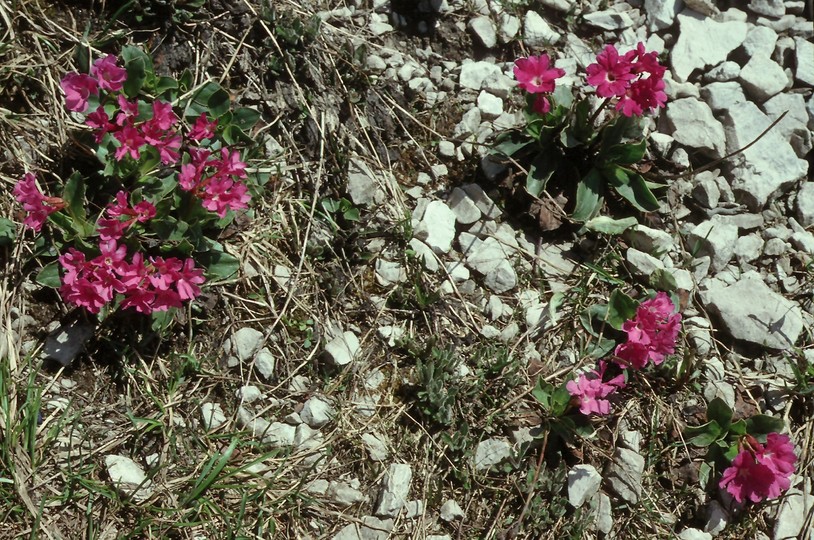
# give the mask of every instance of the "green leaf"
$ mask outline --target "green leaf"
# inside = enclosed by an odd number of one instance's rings
[[[605,155],[612,147],[621,144],[627,131],[633,126],[633,122],[631,118],[620,114],[616,119],[601,130],[601,141],[600,156]]]
[[[71,217],[77,221],[84,221],[86,217],[86,213],[84,205],[85,197],[85,184],[82,175],[77,171],[72,174],[64,185],[62,197],[67,203],[66,210]]]
[[[191,88],[193,81],[193,74],[187,67],[182,73],[178,80],[179,90],[183,92],[187,91]]]
[[[745,435],[747,431],[747,426],[745,420],[741,419],[729,425],[729,432],[734,435],[739,436]]]
[[[637,163],[643,158],[646,148],[646,141],[643,139],[638,143],[618,144],[611,147],[601,154],[599,159],[608,164],[629,165]]]
[[[616,341],[605,337],[601,337],[596,341],[587,349],[585,354],[592,358],[597,359],[603,358],[612,352],[616,346]]]
[[[532,395],[543,407],[547,411],[551,411],[552,407],[552,397],[554,390],[553,385],[544,381],[539,376],[536,386],[532,391]]]
[[[584,226],[588,229],[600,233],[612,235],[618,235],[639,223],[635,217],[629,217],[617,220],[607,216],[598,216],[587,221]]]
[[[240,265],[238,259],[227,252],[210,249],[209,251],[201,253],[196,257],[206,269],[206,274],[210,279],[219,280],[223,280],[231,278],[238,272]]]
[[[174,78],[166,76],[162,76],[158,78],[155,87],[155,93],[160,95],[170,90],[177,90],[179,87],[179,83]]]
[[[38,273],[35,279],[37,283],[50,288],[59,288],[61,285],[61,281],[59,273],[59,266],[58,261],[53,261],[42,268]]]
[[[670,272],[665,269],[657,269],[648,277],[648,282],[653,289],[662,290],[668,292],[676,291],[678,287],[674,276]]]
[[[733,414],[732,410],[721,398],[717,397],[708,403],[706,416],[709,421],[715,421],[720,427],[723,432],[728,431],[732,418]]]
[[[572,396],[566,387],[566,383],[563,383],[555,389],[552,395],[552,406],[551,413],[555,416],[560,416],[565,412],[569,405]]]
[[[203,84],[193,95],[189,103],[185,112],[185,116],[191,116],[198,117],[201,113],[206,112],[213,118],[218,118],[228,112],[231,106],[231,100],[229,94],[215,82],[210,81]]]
[[[609,300],[607,321],[614,329],[621,330],[624,323],[635,316],[638,304],[634,299],[627,295],[617,288],[612,291]]]
[[[16,227],[13,221],[3,217],[0,217],[0,247],[12,245],[15,239],[16,235]]]
[[[579,182],[576,195],[576,205],[572,217],[574,221],[587,221],[596,215],[600,210],[603,200],[603,192],[602,175],[596,168],[592,168]]]
[[[233,112],[232,124],[235,125],[244,131],[249,130],[258,122],[262,114],[254,108],[240,107]]]
[[[535,142],[527,139],[523,139],[516,141],[510,136],[506,137],[500,138],[498,143],[492,148],[491,153],[498,156],[505,157],[510,157],[514,155],[522,149]]]
[[[583,310],[580,314],[580,321],[585,330],[595,337],[599,337],[599,333],[596,329],[595,323],[598,326],[605,322],[608,315],[608,306],[604,304],[594,304]]]
[[[151,315],[151,330],[160,334],[167,330],[175,319],[175,315],[179,308],[171,308],[164,311],[153,311]]]
[[[701,489],[705,489],[709,479],[712,468],[710,464],[706,462],[701,462],[699,469],[699,484]]]
[[[746,428],[748,433],[760,440],[770,433],[779,433],[784,429],[785,425],[784,421],[780,418],[759,414],[746,419]]]
[[[700,426],[690,426],[685,429],[684,433],[684,437],[687,438],[689,443],[699,447],[709,446],[719,439],[722,434],[721,428],[716,421],[712,420]]]
[[[124,66],[127,72],[127,78],[123,86],[124,93],[129,97],[133,98],[137,96],[144,85],[149,76],[153,76],[153,68],[152,61],[149,56],[139,48],[134,46],[125,46],[121,52],[121,56],[124,61]]]
[[[537,154],[530,166],[526,182],[526,190],[535,197],[539,196],[545,188],[547,183],[555,172],[559,164],[559,158],[554,152],[544,151]]]
[[[602,170],[603,174],[611,185],[618,193],[635,207],[641,211],[646,212],[652,212],[658,210],[659,206],[658,201],[646,185],[644,180],[639,174],[619,166],[612,166]]]

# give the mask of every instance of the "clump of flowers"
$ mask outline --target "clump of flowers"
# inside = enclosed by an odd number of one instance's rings
[[[212,256],[205,251],[219,249],[219,244],[207,240],[203,229],[247,207],[250,200],[247,167],[238,150],[225,143],[227,139],[219,135],[219,117],[229,110],[228,95],[214,83],[208,83],[198,92],[186,91],[185,101],[181,102],[180,81],[154,75],[150,58],[133,46],[123,49],[124,68],[116,55],[105,55],[91,64],[90,73],[68,73],[60,82],[69,112],[82,113],[104,168],[102,176],[113,179],[108,184],[97,182],[87,188],[97,196],[88,206],[105,208],[95,221],[87,221],[84,180],[77,173],[66,182],[63,198],[46,196],[38,188],[34,174],[27,172],[14,188],[14,195],[27,213],[24,224],[38,233],[50,215],[63,209],[67,214],[54,221],[67,244],[58,258],[61,274],[59,292],[65,301],[95,314],[112,305],[146,314],[170,310],[198,297],[205,272],[190,256],[194,250],[222,262],[230,257],[220,250]],[[243,133],[239,126],[223,125],[233,139]],[[186,257],[167,256],[175,245]],[[106,204],[97,197],[109,197],[113,191],[116,197]],[[175,113],[184,110],[188,125]],[[247,108],[241,121],[243,127],[252,123],[245,121]],[[203,92],[206,98],[195,98]]]
[[[660,291],[654,298],[642,302],[636,311],[635,317],[625,322],[621,328],[627,333],[627,341],[616,348],[615,355],[620,363],[635,369],[643,369],[650,361],[655,365],[661,364],[667,356],[674,353],[676,340],[680,329],[681,313],[675,313],[675,307],[672,301],[666,293]]]
[[[552,178],[559,179],[563,196],[570,200],[564,205],[575,222],[588,221],[600,212],[609,188],[640,211],[652,212],[660,207],[651,190],[654,184],[646,182],[633,166],[644,157],[645,149],[642,128],[636,125],[640,116],[664,107],[667,99],[663,77],[667,69],[660,64],[656,52],[647,52],[643,43],[639,43],[631,50],[622,54],[614,45],[607,45],[598,54],[595,62],[587,66],[584,88],[573,89],[555,82],[566,74],[564,70],[553,66],[551,58],[545,53],[516,59],[513,70],[517,85],[525,94],[527,123],[524,129],[505,132],[498,137],[493,153],[499,157],[507,156],[527,170],[525,185],[527,192],[536,197],[540,196]],[[611,113],[602,115],[611,104],[615,104]],[[598,102],[592,94],[603,99]]]
[[[738,503],[748,500],[755,503],[776,498],[790,487],[790,477],[794,471],[797,458],[794,452],[794,447],[787,435],[775,433],[768,433],[765,444],[760,443],[750,435],[745,436],[740,451],[732,461],[731,466],[724,470],[719,487],[728,491]]]
[[[607,381],[603,381],[607,366],[606,362],[599,360],[598,369],[593,369],[586,373],[581,374],[576,380],[569,381],[566,386],[573,399],[574,404],[579,405],[580,412],[586,416],[591,414],[606,415],[610,413],[610,402],[607,397],[625,386],[625,377],[624,373],[612,378]]]

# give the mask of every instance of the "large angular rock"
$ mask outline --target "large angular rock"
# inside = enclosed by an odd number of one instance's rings
[[[459,83],[462,87],[480,91],[486,79],[501,74],[501,68],[492,62],[482,61],[462,62],[459,78]]]
[[[424,241],[435,253],[440,254],[449,252],[455,236],[455,231],[456,215],[446,204],[440,201],[431,201],[427,206],[422,218],[414,232],[414,236],[420,240]]]
[[[747,93],[761,103],[782,91],[789,83],[788,77],[782,67],[767,55],[757,55],[751,57],[747,63],[741,70],[739,74],[738,79]]]
[[[652,32],[670,27],[673,23],[676,16],[679,11],[683,6],[683,0],[645,0],[644,5],[644,9],[647,15],[648,30]]]
[[[523,23],[523,40],[526,46],[534,49],[543,48],[552,45],[561,39],[561,35],[550,27],[548,23],[535,11],[529,10],[526,14]]]
[[[700,89],[700,95],[707,103],[713,111],[720,111],[728,108],[735,104],[747,101],[744,91],[740,84],[734,81],[727,81],[723,82],[713,82],[705,86]]]
[[[714,273],[722,270],[732,258],[738,238],[738,230],[737,226],[714,216],[713,219],[698,224],[690,233],[688,237],[688,249],[697,256],[709,256],[711,261],[710,265]]]
[[[724,129],[720,122],[715,119],[709,106],[704,102],[694,98],[683,98],[668,103],[666,113],[668,123],[672,130],[671,136],[679,143],[691,148],[699,150],[704,154],[714,159],[723,157],[726,144]]]
[[[576,508],[580,507],[597,493],[601,483],[602,477],[592,465],[586,464],[581,464],[573,467],[568,473],[568,495],[570,504]]]
[[[806,161],[798,158],[790,143],[775,130],[771,130],[752,146],[729,159],[733,190],[752,211],[760,211],[770,199],[784,192],[807,173],[808,165]],[[753,103],[745,102],[734,105],[725,111],[723,119],[724,130],[726,135],[726,152],[731,153],[743,148],[752,142],[771,124],[771,120]]]
[[[777,130],[783,138],[788,140],[799,157],[804,158],[812,148],[812,134],[807,125],[809,118],[804,98],[801,94],[785,92],[777,95],[765,102],[762,107],[773,122],[784,113],[788,112],[784,117],[773,129]]]
[[[393,517],[397,516],[406,502],[410,487],[412,476],[412,470],[410,465],[394,463],[390,465],[389,469],[385,475],[382,489],[376,510],[376,514],[380,516]]]
[[[686,81],[694,70],[716,65],[725,60],[730,52],[742,44],[746,36],[748,27],[746,22],[738,21],[717,22],[710,18],[691,10],[687,10],[677,15],[679,25],[678,39],[671,52],[670,59],[674,76],[679,81]]]
[[[786,350],[794,346],[803,328],[803,320],[801,310],[798,304],[785,298],[772,290],[758,277],[746,277],[729,286],[713,280],[709,289],[701,293],[701,298],[707,310],[716,315],[723,327],[733,338],[773,350]]]
[[[148,480],[144,471],[138,464],[128,457],[117,455],[107,455],[105,458],[105,465],[110,479],[116,489],[125,496],[132,497],[135,502],[142,502],[148,499],[152,494],[152,482]]]
[[[814,44],[802,37],[795,37],[795,56],[796,62],[795,77],[799,83],[809,86],[814,86]]]
[[[618,448],[614,454],[613,460],[607,468],[605,478],[609,488],[620,497],[629,503],[634,505],[638,503],[642,487],[642,477],[645,465],[645,461],[643,457],[636,452],[625,448]]]

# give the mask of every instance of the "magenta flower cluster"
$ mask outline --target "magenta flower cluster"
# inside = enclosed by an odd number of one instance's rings
[[[606,362],[599,360],[598,368],[582,374],[575,380],[568,381],[566,387],[573,399],[579,406],[580,412],[586,416],[591,414],[606,415],[610,413],[610,401],[605,399],[611,394],[625,386],[625,377],[624,373],[603,382],[607,366]]]
[[[141,252],[136,252],[127,260],[127,246],[117,244],[116,239],[99,242],[100,255],[88,261],[83,253],[71,247],[59,260],[65,271],[59,291],[64,300],[78,306],[84,307],[90,313],[97,313],[120,293],[123,297],[120,307],[133,309],[141,313],[148,314],[182,306],[182,301],[191,300],[201,294],[198,285],[204,282],[203,270],[195,267],[192,259],[182,260],[175,258],[150,257],[145,259]]]
[[[250,199],[247,187],[241,180],[246,178],[245,165],[241,160],[239,152],[222,148],[222,158],[207,161],[205,166],[200,166],[200,156],[209,156],[210,151],[199,147],[200,142],[213,138],[218,120],[209,120],[205,112],[200,115],[184,139],[177,129],[178,120],[170,103],[157,99],[151,103],[152,113],[149,118],[142,118],[138,100],[129,100],[120,92],[126,80],[126,70],[118,66],[116,56],[108,55],[93,64],[90,75],[71,73],[62,78],[61,85],[66,95],[66,106],[70,111],[86,112],[90,96],[101,96],[102,89],[115,96],[115,110],[109,115],[104,102],[85,117],[85,124],[93,129],[96,142],[102,143],[107,133],[112,135],[116,146],[114,157],[119,162],[127,157],[137,161],[147,146],[156,149],[163,164],[173,166],[183,161],[179,183],[182,188],[201,199],[203,207],[223,218],[229,210],[245,209]],[[182,155],[181,150],[183,142],[194,167]]]
[[[202,113],[183,136],[171,103],[157,99],[148,105],[137,99],[128,99],[122,91],[127,80],[127,70],[120,66],[116,56],[108,55],[93,62],[89,74],[69,73],[61,81],[68,110],[86,114],[91,100],[100,104],[85,116],[85,124],[92,129],[96,144],[109,145],[112,158],[119,162],[129,159],[139,160],[148,148],[154,149],[163,165],[176,168],[178,186],[200,200],[202,207],[223,219],[227,212],[246,208],[250,198],[247,186],[241,181],[247,177],[246,166],[238,151],[225,147],[211,149],[218,123]],[[137,251],[129,256],[125,239],[135,226],[137,234],[156,216],[156,207],[150,201],[140,200],[132,204],[128,191],[120,190],[98,219],[96,225],[99,255],[88,259],[83,252],[71,248],[58,259],[64,272],[59,292],[66,301],[96,314],[107,304],[118,298],[123,308],[130,308],[145,314],[181,306],[183,301],[192,300],[200,294],[199,285],[204,282],[203,270],[195,267],[193,259],[151,257]],[[28,172],[14,187],[14,195],[27,213],[24,224],[36,231],[40,230],[50,214],[64,208],[68,203],[60,198],[46,196],[38,188],[34,174]]]
[[[666,356],[674,353],[676,340],[680,329],[681,313],[674,313],[675,307],[665,292],[659,292],[655,298],[642,302],[638,308],[634,317],[623,324],[622,329],[627,335],[627,341],[616,348],[615,353],[618,363],[636,369],[643,369],[650,361],[655,365],[661,364]]]
[[[660,291],[654,298],[644,301],[638,306],[635,316],[624,323],[622,328],[627,334],[627,342],[616,347],[614,361],[622,368],[643,369],[650,360],[656,365],[660,364],[666,356],[673,353],[680,326],[681,315],[675,312],[674,304],[666,293]],[[625,373],[603,382],[607,365],[604,361],[600,361],[598,368],[581,375],[575,380],[567,382],[566,387],[574,401],[580,408],[580,412],[586,415],[590,414],[607,415],[610,411],[610,401],[606,398],[625,386]]]
[[[761,444],[751,436],[746,436],[745,444],[741,444],[741,450],[723,474],[718,486],[728,491],[738,503],[748,500],[756,503],[766,499],[775,499],[790,487],[790,477],[794,471],[797,458],[794,452],[794,447],[787,434],[769,433],[765,444]]]
[[[667,97],[664,91],[665,85],[663,78],[666,68],[659,64],[657,52],[645,52],[644,44],[640,42],[636,48],[620,56],[614,45],[607,45],[604,50],[597,55],[596,62],[586,67],[587,82],[596,87],[596,95],[605,98],[619,98],[616,104],[616,109],[626,116],[640,116],[646,111],[664,107]]]
[[[664,106],[667,98],[663,78],[666,68],[659,64],[657,52],[645,52],[644,44],[640,42],[635,49],[621,55],[613,45],[608,45],[597,55],[596,62],[586,67],[587,83],[596,87],[596,95],[605,98],[619,98],[615,108],[625,116],[641,116],[645,111],[654,110]],[[551,60],[547,54],[516,59],[513,71],[519,87],[535,97],[532,108],[536,113],[543,114],[549,112],[551,107],[546,95],[554,91],[556,80],[566,74],[563,69],[551,67]]]

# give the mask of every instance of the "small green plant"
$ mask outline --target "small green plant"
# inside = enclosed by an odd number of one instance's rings
[[[452,424],[454,418],[458,392],[458,387],[454,379],[454,372],[460,361],[453,351],[449,349],[443,349],[432,346],[426,358],[418,358],[416,364],[416,404],[418,409],[424,417],[442,426],[448,426]]]
[[[691,444],[698,447],[707,448],[705,463],[702,464],[699,476],[702,486],[707,484],[711,472],[724,470],[739,452],[743,437],[751,436],[760,441],[765,441],[768,434],[782,431],[785,425],[782,419],[766,415],[759,414],[748,418],[743,418],[733,421],[733,410],[720,398],[716,398],[708,403],[706,415],[707,422],[699,426],[690,426],[685,429],[683,436]]]
[[[346,222],[357,222],[360,218],[359,209],[353,206],[351,202],[345,198],[338,199],[328,198],[323,198],[320,204],[326,215],[326,216],[334,230],[341,229],[340,225],[337,221],[337,218],[340,218]]]
[[[256,110],[232,107],[228,92],[212,81],[192,88],[192,74],[187,70],[177,79],[155,74],[150,56],[137,47],[125,47],[121,54],[122,67],[114,54],[98,58],[90,67],[90,73],[68,73],[61,81],[68,110],[81,116],[88,130],[79,139],[95,153],[98,172],[89,175],[77,169],[61,186],[61,196],[46,196],[41,190],[33,173],[27,173],[14,188],[14,194],[27,213],[24,224],[38,233],[47,222],[52,242],[40,244],[36,255],[47,261],[37,278],[38,283],[58,289],[64,300],[102,318],[119,309],[130,309],[153,316],[154,327],[164,328],[173,321],[170,314],[199,295],[204,281],[230,278],[238,271],[238,262],[216,238],[234,219],[238,211],[245,210],[251,197],[250,187],[258,192],[262,179],[249,173],[237,145],[254,141],[245,133],[260,119]],[[80,64],[89,64],[85,50],[81,48]]]
[[[503,134],[498,139],[492,154],[500,158],[509,158],[527,171],[525,183],[526,190],[535,198],[547,189],[550,180],[556,178],[570,200],[568,207],[573,221],[586,222],[597,216],[603,207],[608,186],[620,197],[642,212],[653,212],[660,206],[651,189],[660,186],[646,181],[634,167],[644,156],[646,147],[640,118],[646,111],[663,106],[666,99],[662,77],[666,69],[659,64],[656,53],[646,53],[641,42],[637,48],[623,55],[609,44],[597,57],[597,62],[586,67],[588,83],[596,87],[596,95],[604,99],[595,109],[587,96],[576,100],[571,89],[564,86],[555,87],[555,80],[566,74],[562,69],[551,67],[549,58],[546,54],[516,60],[514,71],[519,87],[526,92],[526,124],[524,129]],[[597,227],[618,232],[629,226],[630,222],[598,222]],[[602,121],[602,115],[614,99],[616,114],[610,114]],[[575,193],[569,190],[577,177]]]

